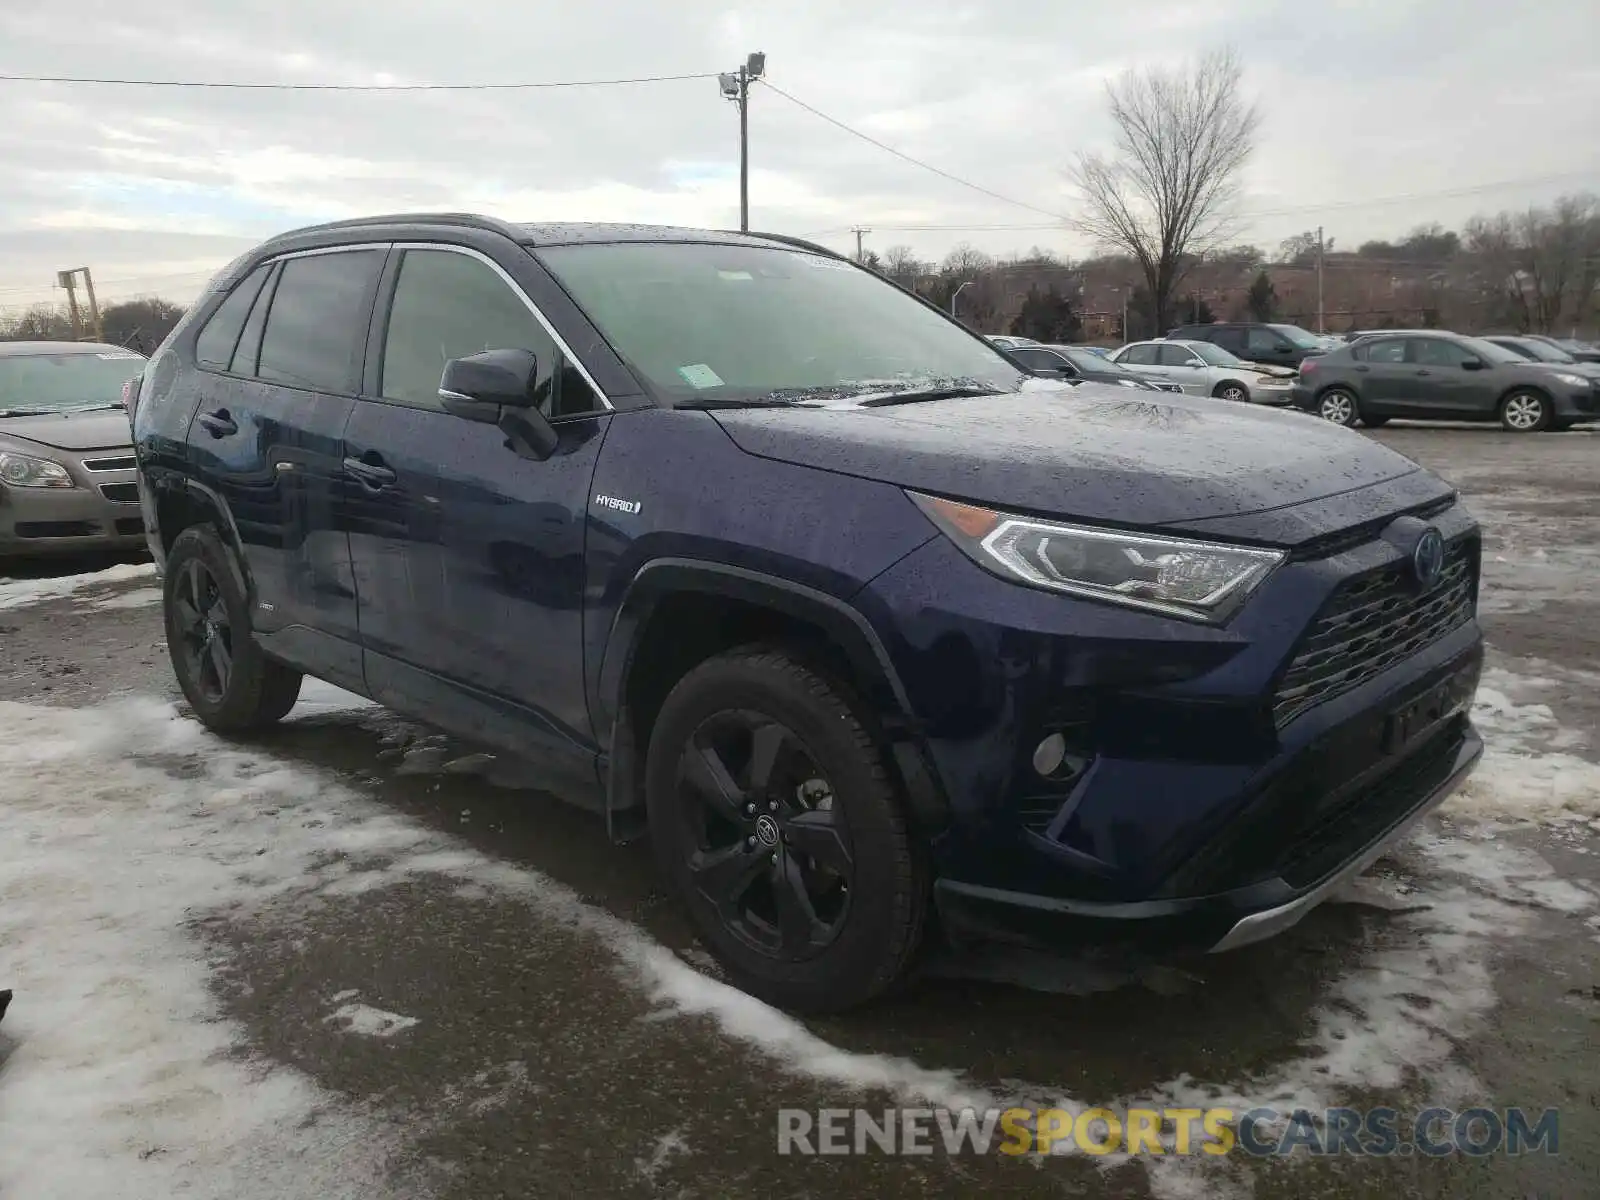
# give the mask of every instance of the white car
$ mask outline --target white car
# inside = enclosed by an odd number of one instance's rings
[[[1234,401],[1286,407],[1291,403],[1291,391],[1298,373],[1291,369],[1247,363],[1212,343],[1200,341],[1176,341],[1161,339],[1131,343],[1111,354],[1111,360],[1147,375],[1155,375],[1177,382],[1185,393]]]

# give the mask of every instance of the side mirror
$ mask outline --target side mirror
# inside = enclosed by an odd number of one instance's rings
[[[1463,361],[1462,366],[1464,370],[1475,371],[1485,369],[1486,365],[1482,360],[1474,358]]]
[[[536,355],[523,349],[496,349],[446,362],[437,394],[444,410],[465,420],[497,425],[507,436],[509,447],[521,456],[541,461],[548,458],[559,444],[559,434],[538,407]]]

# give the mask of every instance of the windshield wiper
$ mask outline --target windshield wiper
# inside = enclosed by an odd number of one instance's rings
[[[1011,394],[1002,389],[983,386],[947,386],[909,390],[869,396],[856,402],[861,407],[875,407],[949,399]]]
[[[783,408],[795,407],[795,401],[768,397],[745,398],[729,397],[694,397],[672,403],[674,408],[691,409]]]
[[[27,416],[49,415],[57,410],[33,408],[5,408],[0,410],[0,418]]]

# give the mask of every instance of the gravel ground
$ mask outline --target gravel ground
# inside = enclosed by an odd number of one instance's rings
[[[1348,892],[1275,941],[1204,961],[1131,968],[1006,954],[942,963],[909,995],[862,1013],[802,1024],[725,988],[654,879],[645,846],[611,847],[599,822],[542,796],[521,770],[318,684],[270,737],[232,745],[207,736],[177,710],[152,575],[135,564],[77,563],[15,569],[0,591],[0,980],[18,991],[0,1035],[0,1191],[11,1197],[463,1197],[551,1195],[1497,1197],[1600,1195],[1600,742],[1600,435],[1514,437],[1492,430],[1392,426],[1376,436],[1457,482],[1486,527],[1483,623],[1492,649],[1477,713],[1491,752],[1462,796]],[[777,1110],[939,1104],[1001,1106],[1019,1100],[1042,1105],[1351,1106],[1560,1108],[1559,1154],[1516,1157],[1248,1158],[922,1155],[778,1156]]]

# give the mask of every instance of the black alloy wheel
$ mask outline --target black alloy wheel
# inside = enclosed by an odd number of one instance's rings
[[[182,565],[173,585],[173,615],[179,637],[179,648],[188,677],[206,700],[220,705],[227,694],[233,671],[233,631],[220,585],[208,566],[198,558],[191,558]]]
[[[794,962],[815,957],[836,939],[848,916],[855,869],[850,837],[831,782],[795,732],[775,719],[749,709],[718,712],[701,723],[682,750],[678,774],[678,800],[689,875],[697,892],[711,905],[730,934],[759,954]]]

